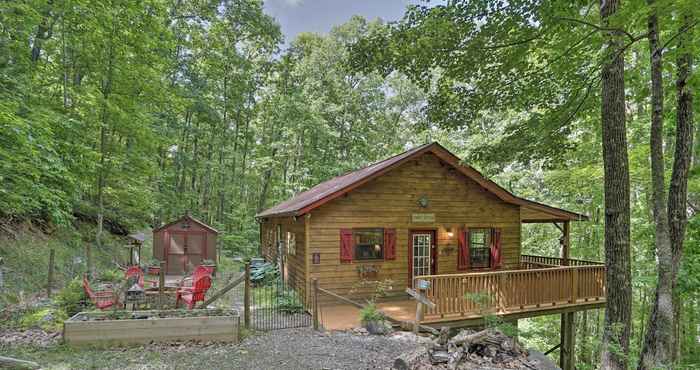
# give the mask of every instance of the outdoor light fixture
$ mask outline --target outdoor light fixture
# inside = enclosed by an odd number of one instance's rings
[[[451,238],[455,235],[454,234],[451,227],[447,227],[446,229],[447,233],[447,235],[450,239]]]

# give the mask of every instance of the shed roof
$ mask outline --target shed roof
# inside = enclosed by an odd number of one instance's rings
[[[451,165],[461,173],[492,193],[505,202],[517,205],[522,207],[521,217],[523,222],[547,222],[577,220],[588,220],[588,216],[518,197],[487,178],[470,166],[462,164],[460,158],[455,155],[436,142],[432,142],[412,149],[387,159],[323,182],[311,188],[256,215],[260,218],[267,217],[300,216],[338,197],[343,195],[412,159],[429,152]]]
[[[188,220],[195,223],[208,230],[218,235],[218,231],[212,227],[188,214],[187,214],[175,220],[161,226],[157,228],[153,229],[153,234],[168,227],[180,222],[184,220]]]

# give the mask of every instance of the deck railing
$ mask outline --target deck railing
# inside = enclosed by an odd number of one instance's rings
[[[560,267],[552,267],[516,270],[508,270],[461,274],[420,276],[415,278],[430,281],[430,287],[425,294],[435,304],[435,308],[428,308],[425,317],[426,321],[452,318],[482,316],[488,314],[504,314],[547,309],[558,306],[586,304],[605,299],[605,265],[579,265]]]
[[[550,266],[592,266],[603,265],[603,262],[598,262],[586,260],[576,259],[565,259],[557,257],[552,257],[532,255],[521,255],[521,264],[538,265],[543,267]]]

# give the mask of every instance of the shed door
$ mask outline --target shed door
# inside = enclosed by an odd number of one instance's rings
[[[194,271],[195,268],[201,264],[203,257],[202,257],[206,247],[204,234],[200,233],[190,233],[186,235],[185,255],[186,255],[185,265],[185,269],[187,273]]]
[[[184,233],[171,233],[166,257],[167,259],[167,273],[178,275],[184,273],[185,263],[185,244],[186,242]]]

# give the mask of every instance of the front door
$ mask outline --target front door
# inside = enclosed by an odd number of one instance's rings
[[[410,284],[412,287],[415,276],[428,275],[436,273],[435,236],[435,231],[411,231],[410,235],[409,262],[410,269],[409,276],[411,282]]]

